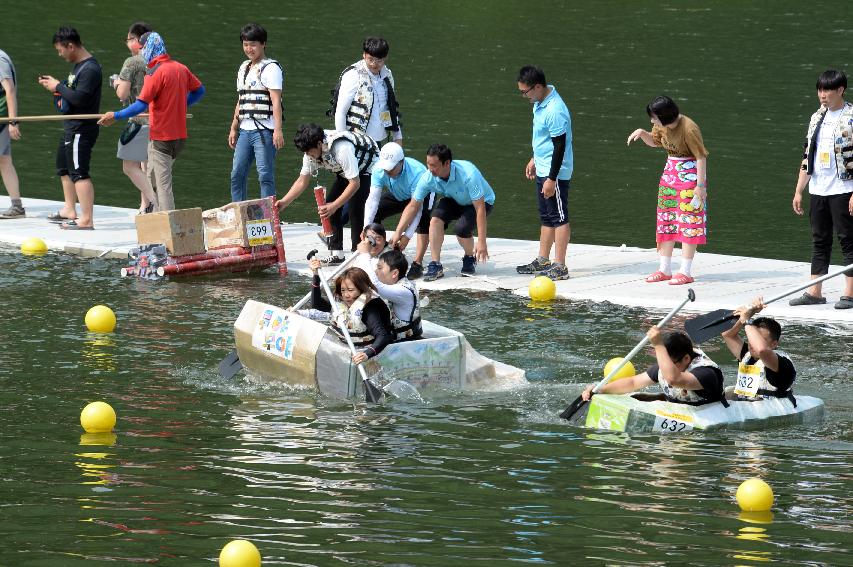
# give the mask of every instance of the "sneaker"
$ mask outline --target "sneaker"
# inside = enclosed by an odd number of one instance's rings
[[[26,216],[24,207],[12,206],[4,211],[0,212],[0,219],[7,219],[22,218]]]
[[[569,279],[569,274],[567,266],[556,262],[551,264],[549,268],[538,273],[538,275],[549,277],[552,280],[557,281]]]
[[[336,253],[331,253],[330,255],[323,257],[319,259],[323,266],[333,266],[342,264],[346,259],[340,255]]]
[[[407,279],[412,280],[417,279],[423,276],[423,267],[421,263],[413,261],[406,275]]]
[[[826,302],[826,297],[816,297],[806,292],[801,296],[796,298],[789,301],[790,306],[814,305],[825,304]]]
[[[431,261],[428,265],[426,274],[423,276],[424,281],[433,281],[444,276],[443,265],[439,262]]]
[[[465,276],[474,275],[475,273],[476,258],[474,256],[470,256],[464,255],[462,259],[462,263],[461,274]]]
[[[530,263],[523,265],[516,266],[517,273],[522,274],[533,274],[547,270],[551,265],[550,259],[539,256]]]

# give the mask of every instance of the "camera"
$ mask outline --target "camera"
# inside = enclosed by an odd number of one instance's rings
[[[375,247],[377,244],[375,237],[372,235],[366,235],[366,238],[369,243],[371,247]]]
[[[109,84],[111,88],[115,89],[116,87],[116,82],[119,78],[119,74],[111,74],[109,78]]]

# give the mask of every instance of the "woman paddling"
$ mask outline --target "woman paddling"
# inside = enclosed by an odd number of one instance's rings
[[[656,232],[656,239],[660,260],[658,270],[645,279],[650,283],[669,280],[670,285],[692,284],[691,268],[697,245],[706,243],[706,214],[705,205],[707,193],[706,166],[708,152],[705,148],[700,130],[694,121],[681,114],[675,102],[667,96],[658,96],[645,108],[653,126],[651,131],[636,129],[628,138],[627,143],[640,139],[651,147],[662,147],[667,151],[668,159],[659,183]],[[682,260],[678,273],[673,277],[671,263],[675,242],[681,242]]]
[[[379,296],[367,273],[361,268],[353,267],[342,272],[335,283],[333,291],[339,313],[335,318],[330,318],[331,304],[322,294],[319,271],[321,264],[320,260],[312,259],[310,265],[313,273],[312,290],[312,309],[299,311],[300,314],[315,320],[330,320],[331,326],[339,331],[345,325],[358,352],[352,356],[353,363],[358,364],[379,354],[393,339],[392,328],[388,306]]]

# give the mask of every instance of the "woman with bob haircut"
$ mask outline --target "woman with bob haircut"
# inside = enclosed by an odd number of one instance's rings
[[[680,285],[692,283],[691,271],[692,263],[698,245],[706,243],[707,154],[700,130],[695,122],[681,113],[675,102],[669,96],[658,96],[647,105],[646,111],[652,122],[652,131],[637,129],[630,134],[626,143],[641,140],[650,147],[663,147],[667,152],[668,158],[659,183],[657,204],[656,239],[659,256],[659,269],[647,277],[646,281],[651,283],[669,280],[669,285]],[[681,243],[682,259],[678,274],[672,275],[672,255],[676,241]]]

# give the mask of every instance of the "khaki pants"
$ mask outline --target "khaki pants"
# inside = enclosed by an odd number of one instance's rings
[[[150,183],[157,197],[156,211],[175,210],[175,204],[172,183],[172,168],[174,162],[185,146],[186,139],[167,140],[150,140],[148,148],[148,172]]]

